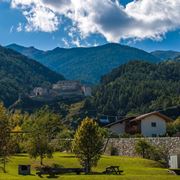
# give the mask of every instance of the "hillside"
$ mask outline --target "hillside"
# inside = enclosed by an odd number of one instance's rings
[[[180,55],[178,56],[173,60],[177,61],[180,61]]]
[[[99,82],[101,76],[111,71],[112,69],[128,62],[131,60],[144,60],[152,62],[157,62],[159,59],[148,53],[142,50],[118,44],[107,44],[105,45],[96,47],[84,48],[74,48],[70,49],[56,48],[54,50],[43,52],[38,51],[37,55],[28,53],[30,52],[30,48],[20,50],[23,48],[17,48],[17,45],[12,45],[8,46],[8,47],[28,56],[32,57],[41,63],[53,70],[64,75],[68,79],[74,79],[81,80],[86,82],[95,83]]]
[[[4,102],[7,106],[11,105],[13,102],[17,100],[19,95],[28,93],[29,91],[33,89],[33,87],[40,86],[47,86],[51,83],[58,82],[56,81],[64,79],[64,77],[50,70],[46,67],[37,62],[22,55],[14,51],[0,46],[0,100]]]
[[[94,95],[94,103],[97,108],[99,113],[110,115],[117,115],[117,114],[122,116],[130,114],[139,114],[156,110],[163,109],[174,106],[180,106],[180,62],[172,61],[165,62],[157,64],[153,64],[145,62],[135,61],[121,66],[115,69],[110,73],[106,75],[102,78],[101,85],[95,90]],[[173,113],[173,117],[176,117],[180,115],[179,109],[175,109]]]
[[[180,56],[180,52],[174,51],[169,51],[171,50],[167,51],[162,51],[159,50],[151,52],[152,55],[162,60],[174,59],[175,58],[178,56]]]
[[[44,51],[39,50],[33,47],[27,47],[29,48],[15,44],[12,44],[6,47],[7,48],[8,48],[18,52],[28,57],[33,59],[37,58],[37,57],[42,55],[44,52]]]

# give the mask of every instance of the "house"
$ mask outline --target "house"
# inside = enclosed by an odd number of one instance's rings
[[[166,129],[167,123],[173,121],[172,119],[164,115],[159,112],[150,112],[152,113],[142,114],[144,115],[130,117],[116,121],[105,126],[113,133],[116,134],[121,135],[125,133],[132,134],[141,134],[146,137],[154,137],[164,135],[166,134]]]

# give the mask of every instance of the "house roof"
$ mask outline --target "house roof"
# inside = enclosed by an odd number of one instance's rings
[[[137,118],[134,116],[130,117],[127,117],[123,119],[113,122],[105,126],[106,127],[110,127],[116,124],[122,123],[122,122],[131,120],[132,119]]]
[[[148,113],[138,116],[133,116],[122,119],[109,124],[104,127],[110,127],[117,124],[121,123],[125,121],[135,122],[136,121],[142,120],[147,117],[152,115],[156,115],[162,118],[167,122],[171,122],[174,120],[165,115],[160,113],[160,112],[155,111],[153,112]]]
[[[148,113],[138,116],[131,120],[131,122],[136,121],[143,120],[143,119],[152,115],[156,115],[162,118],[167,122],[170,122],[174,120],[165,115],[160,113],[160,112],[155,111],[153,112]]]

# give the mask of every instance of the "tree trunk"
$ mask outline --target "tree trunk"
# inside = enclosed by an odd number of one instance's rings
[[[85,165],[85,173],[88,174],[91,172],[91,169],[89,160],[86,160]]]
[[[6,158],[4,156],[3,161],[3,172],[6,173]]]
[[[43,164],[43,158],[44,157],[40,156],[40,161],[41,167]]]
[[[145,149],[143,147],[142,154],[143,158],[145,158]]]

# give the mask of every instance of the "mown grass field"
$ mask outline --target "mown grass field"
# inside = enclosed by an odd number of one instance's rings
[[[104,171],[106,167],[112,165],[117,165],[121,167],[119,168],[125,171],[122,175],[81,175],[69,174],[57,176],[55,179],[69,180],[73,179],[84,180],[84,179],[91,180],[97,179],[100,180],[106,180],[110,179],[114,180],[118,179],[127,180],[169,180],[179,180],[180,177],[170,174],[167,169],[162,168],[160,164],[156,162],[149,160],[138,158],[121,157],[115,156],[103,156],[99,162],[97,167],[92,170],[95,172],[100,172]],[[36,175],[35,167],[39,165],[39,160],[30,159],[27,154],[22,154],[11,157],[10,161],[7,165],[7,173],[3,174],[0,170],[0,180],[12,180],[37,180],[43,179]],[[45,159],[43,164],[50,165],[54,163],[60,165],[64,167],[81,167],[78,161],[73,154],[55,153],[52,159]],[[31,175],[29,176],[22,176],[18,175],[18,164],[31,164],[32,168]],[[44,179],[48,178],[48,176],[44,175],[43,178]]]

